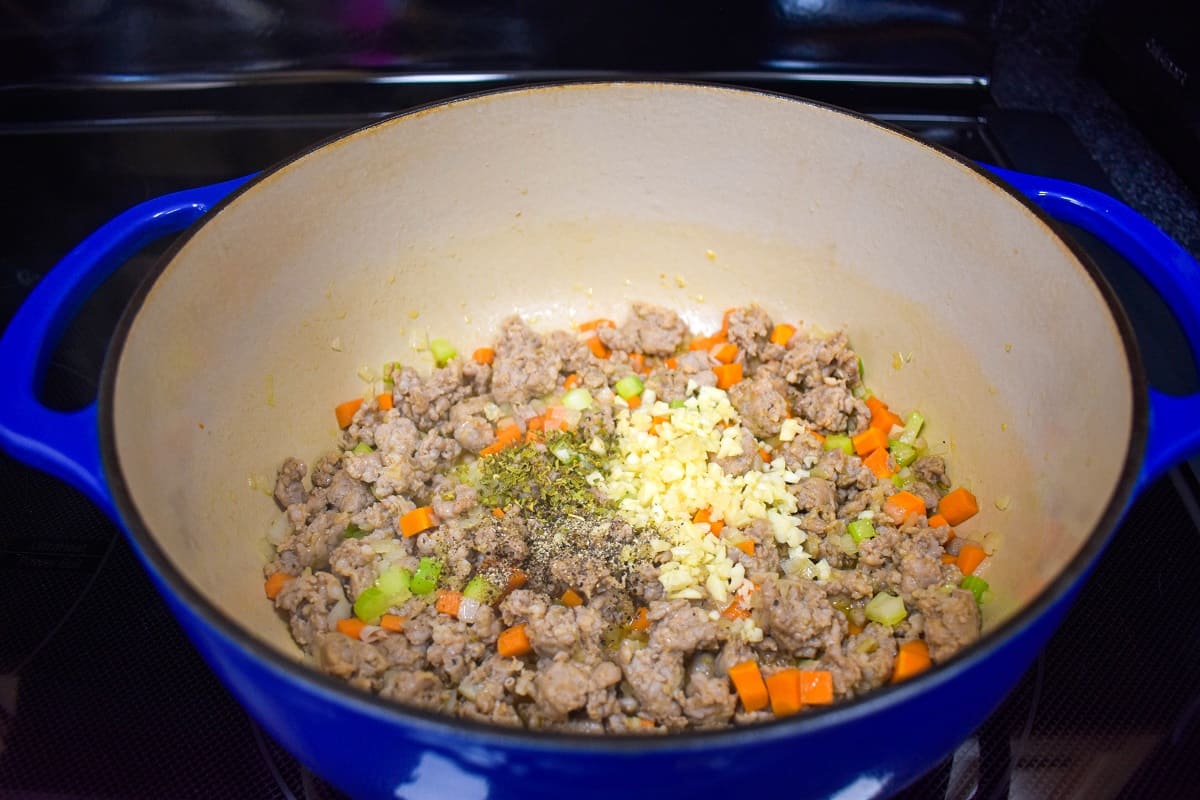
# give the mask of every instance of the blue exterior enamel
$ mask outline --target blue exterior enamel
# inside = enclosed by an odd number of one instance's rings
[[[1200,352],[1200,264],[1184,249],[1133,209],[1108,195],[1078,184],[1035,176],[986,165],[987,169],[1023,193],[1044,210],[1060,221],[1078,226],[1097,236],[1128,260],[1152,285],[1171,309],[1189,342],[1194,360]],[[1137,486],[1139,492],[1168,469],[1200,451],[1200,427],[1195,424],[1200,408],[1200,394],[1183,397],[1170,396],[1150,390],[1149,438]]]
[[[10,390],[0,393],[0,443],[13,456],[77,487],[114,519],[118,516],[104,477],[100,456],[96,402],[74,413],[49,410],[36,399],[48,361],[67,326],[89,296],[123,263],[148,243],[188,227],[248,177],[163,196],[135,206],[112,219],[74,248],[41,280],[11,320],[0,341],[0,362],[11,380]]]
[[[198,650],[242,704],[280,742],[323,777],[354,796],[400,798],[562,797],[564,784],[573,797],[629,796],[652,790],[660,796],[701,796],[741,778],[753,779],[757,790],[807,796],[889,795],[936,764],[991,713],[1025,671],[1062,620],[1086,574],[1082,574],[1041,614],[1031,615],[1008,635],[971,648],[948,666],[841,708],[724,734],[629,740],[528,736],[415,717],[238,642],[201,605],[192,603],[159,569],[136,536],[130,536],[138,555]],[[101,463],[96,405],[71,414],[51,411],[38,404],[35,391],[48,358],[68,322],[90,292],[138,248],[154,238],[183,229],[244,182],[245,178],[151,200],[118,216],[79,245],[39,284],[0,338],[0,362],[12,377],[12,389],[0,394],[0,443],[11,454],[76,486],[112,516],[117,516]],[[1125,205],[1085,187],[987,167],[1054,216],[1098,234],[1136,265],[1169,302],[1193,345],[1200,341],[1200,268],[1185,251]],[[1200,429],[1192,427],[1200,407],[1200,397],[1174,398],[1150,393],[1150,441],[1139,478],[1139,490],[1169,466],[1200,450]]]

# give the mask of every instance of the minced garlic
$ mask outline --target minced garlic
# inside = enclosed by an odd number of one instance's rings
[[[757,520],[767,520],[776,541],[799,553],[806,538],[794,515],[798,507],[787,486],[807,477],[807,472],[788,470],[782,456],[740,475],[730,475],[708,459],[743,455],[741,419],[724,391],[710,387],[697,387],[680,408],[661,401],[645,403],[635,412],[619,407],[616,417],[617,453],[606,474],[595,473],[591,478],[632,525],[656,529],[662,538],[651,542],[654,553],[670,552],[672,558],[660,567],[659,579],[670,599],[709,599],[715,608],[725,608],[740,591],[743,595],[751,589],[743,565],[729,558],[727,546],[729,535]],[[708,523],[692,521],[701,509],[711,510],[711,519],[725,523],[721,536],[714,536]],[[744,634],[751,640],[760,635],[751,623]]]

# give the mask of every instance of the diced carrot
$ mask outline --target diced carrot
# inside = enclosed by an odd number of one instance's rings
[[[435,603],[435,608],[438,612],[450,615],[457,618],[463,597],[462,593],[454,590],[439,590]]]
[[[886,499],[883,510],[898,525],[911,515],[923,515],[925,511],[925,503],[921,498],[908,491],[899,491]]]
[[[284,572],[274,572],[265,582],[265,593],[268,598],[274,600],[278,595],[286,584],[294,577]]]
[[[628,406],[631,410],[635,410],[640,407],[642,401],[640,395],[634,395],[625,399]]]
[[[668,357],[664,363],[667,368],[672,369],[678,369],[678,362],[677,358],[673,357]]]
[[[765,683],[769,696],[772,712],[778,717],[791,715],[799,712],[803,706],[800,689],[800,669],[789,668],[773,674],[765,679]]]
[[[944,527],[949,528],[949,533],[946,541],[953,539],[956,534],[953,528],[949,524],[947,520],[940,513],[936,513],[928,519],[928,526],[932,529],[936,529]]]
[[[344,619],[337,620],[336,626],[337,630],[345,635],[356,639],[360,638],[362,632],[365,627],[365,623],[355,617]]]
[[[913,640],[901,644],[898,651],[891,680],[895,683],[905,680],[928,669],[931,665],[931,661],[926,643],[922,640]]]
[[[727,619],[735,620],[749,619],[751,616],[750,612],[743,607],[736,599],[728,605],[721,613],[721,616]]]
[[[335,410],[335,414],[339,427],[344,429],[349,427],[353,420],[354,415],[363,403],[362,397],[344,402],[336,406]]]
[[[637,631],[644,631],[648,629],[650,624],[648,617],[648,608],[644,606],[638,608],[635,616],[630,625],[630,629]]]
[[[747,539],[734,544],[734,546],[749,556],[755,556],[755,540]]]
[[[492,516],[498,519],[503,519],[506,515],[504,509],[500,507],[492,507],[491,512]]]
[[[378,407],[382,411],[390,410],[394,408],[394,401],[393,396],[389,391],[378,395],[376,399]]]
[[[743,368],[741,363],[735,362],[730,364],[722,364],[714,367],[713,370],[717,379],[717,388],[726,389],[741,381],[743,377]]]
[[[431,506],[422,506],[408,512],[400,517],[400,526],[403,537],[408,538],[418,534],[435,526],[437,522]]]
[[[888,444],[887,433],[873,427],[868,427],[864,432],[852,437],[852,442],[856,453],[860,456],[865,456],[881,448],[887,448]]]
[[[942,564],[953,564],[957,563],[957,556],[947,553],[943,553],[941,557]]]
[[[631,353],[629,356],[630,364],[636,373],[647,373],[645,357],[642,353]]]
[[[391,632],[401,632],[403,629],[404,618],[393,614],[383,614],[380,619],[379,626]]]
[[[758,452],[763,462],[769,464],[772,460],[772,456],[769,450],[764,447],[760,447]]]
[[[507,593],[523,587],[526,583],[528,579],[526,573],[520,569],[513,569],[509,575],[509,579],[505,591]]]
[[[825,440],[825,436],[819,432],[813,431],[809,431],[809,435],[817,440],[818,442],[823,444]]]
[[[496,437],[493,443],[487,446],[480,451],[480,456],[488,456],[498,452],[511,445],[521,440],[522,434],[519,426],[515,423],[511,423],[502,427],[496,431]]]
[[[782,346],[786,346],[796,331],[796,327],[785,323],[780,323],[775,326],[770,335],[769,342]]]
[[[880,431],[886,436],[891,430],[893,426],[903,425],[903,419],[885,407],[872,414],[870,425],[871,427]]]
[[[891,477],[893,473],[889,459],[890,455],[887,448],[878,448],[863,459],[863,464],[880,480],[886,479]]]
[[[591,331],[601,327],[615,328],[616,326],[615,322],[609,319],[603,318],[599,318],[581,323],[578,329],[581,331]]]
[[[695,523],[707,523],[710,527],[710,532],[719,536],[724,526],[724,520],[714,520],[711,518],[712,512],[712,508],[705,508],[696,512],[692,521]]]
[[[572,589],[567,589],[562,595],[560,599],[563,604],[568,607],[575,607],[583,604],[583,598],[576,592]]]
[[[880,410],[888,410],[887,404],[873,394],[864,401],[870,412],[873,418]]]
[[[648,428],[648,433],[653,434],[657,434],[657,426],[670,420],[669,415],[657,415],[652,417],[651,422]]]
[[[689,342],[688,349],[692,351],[704,350],[709,351],[721,343],[725,342],[725,338],[721,333],[716,335],[705,337],[698,337]]]
[[[592,336],[586,339],[586,343],[589,349],[597,358],[606,359],[611,356],[611,350],[600,340],[598,336]]]
[[[483,347],[475,350],[472,355],[472,359],[479,364],[492,364],[495,357],[495,350],[489,347]]]
[[[711,353],[716,360],[724,364],[728,364],[733,362],[737,356],[738,350],[737,346],[728,342],[724,342],[712,348]]]
[[[578,373],[571,373],[564,379],[564,390],[570,390],[579,386],[581,382],[581,379]]]
[[[722,317],[722,324],[719,330],[720,334],[725,335],[728,333],[729,319],[732,314],[738,310],[736,307],[732,307],[725,310]]]
[[[526,431],[540,431],[544,429],[544,419],[541,415],[537,415],[526,420]]]
[[[568,410],[563,405],[549,407],[543,415],[543,431],[567,430],[570,426],[570,421]]]
[[[499,655],[503,657],[517,657],[531,652],[532,647],[525,630],[525,624],[519,624],[501,631],[497,639],[497,650]]]
[[[757,661],[749,660],[733,666],[728,669],[729,676],[739,696],[746,711],[751,712],[763,709],[768,705],[769,697],[767,687],[763,679]]]
[[[966,488],[960,487],[953,490],[941,498],[937,509],[950,525],[957,526],[975,515],[979,509],[976,497]]]
[[[833,685],[831,672],[827,670],[801,670],[799,679],[801,700],[805,705],[825,705],[833,702]]]
[[[965,575],[972,575],[986,557],[986,552],[980,545],[970,542],[965,542],[961,548],[957,557],[957,563],[961,572]]]

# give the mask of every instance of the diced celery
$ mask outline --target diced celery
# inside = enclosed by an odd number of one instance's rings
[[[464,598],[472,599],[480,602],[487,603],[493,602],[498,594],[498,591],[494,584],[483,575],[477,574],[469,580],[463,591]]]
[[[394,380],[391,375],[393,368],[398,367],[400,363],[396,362],[385,362],[382,371],[382,382],[384,386],[391,387],[394,385]]]
[[[960,587],[971,591],[975,597],[977,604],[981,604],[983,600],[983,595],[990,588],[988,583],[980,577],[973,575],[965,575],[960,582]]]
[[[364,622],[371,624],[377,623],[380,617],[393,603],[388,594],[376,584],[364,589],[354,603],[354,615]]]
[[[912,445],[901,440],[896,440],[889,443],[889,450],[893,458],[899,467],[908,466],[917,459],[917,451]]]
[[[920,433],[925,421],[923,416],[918,411],[913,411],[908,416],[904,425],[904,430],[898,440],[908,445],[913,445]]]
[[[864,611],[867,619],[889,626],[894,626],[907,617],[907,611],[903,601],[900,597],[884,592],[879,592],[866,605]]]
[[[896,488],[903,489],[910,485],[912,481],[911,474],[902,474],[898,472],[891,477],[891,481]]]
[[[669,402],[669,408],[683,408],[686,404],[684,400],[680,399],[676,399]]]
[[[855,451],[851,437],[843,434],[830,434],[825,437],[823,446],[825,450],[829,450],[840,449],[848,455],[853,455]]]
[[[594,403],[593,399],[590,393],[586,388],[578,387],[567,392],[563,395],[562,404],[566,408],[578,411],[582,411],[593,407]]]
[[[412,576],[408,569],[393,567],[384,571],[376,580],[375,584],[389,597],[402,596],[405,601],[411,593],[410,588]]]
[[[374,447],[365,442],[360,442],[353,448],[352,452],[357,455],[368,454],[374,452]]]
[[[847,527],[847,531],[854,540],[859,543],[876,535],[876,531],[870,520],[866,519],[858,519],[849,523]]]
[[[857,359],[857,368],[859,377],[860,385],[865,379],[865,370],[863,362],[860,355]]]
[[[344,534],[344,538],[350,538],[354,539],[361,538],[367,534],[367,532],[356,525],[350,522],[345,529]]]
[[[870,391],[863,383],[858,383],[851,392],[856,399],[864,400],[864,401],[872,395]]]
[[[434,358],[435,362],[438,367],[443,367],[453,358],[457,355],[457,351],[449,341],[443,338],[435,338],[429,342],[429,349]]]
[[[414,595],[427,595],[435,590],[443,567],[443,562],[439,559],[424,556],[420,560],[417,570],[413,575],[409,587]]]
[[[644,389],[644,383],[637,375],[628,375],[617,381],[614,387],[615,392],[623,398],[628,399],[641,394]]]

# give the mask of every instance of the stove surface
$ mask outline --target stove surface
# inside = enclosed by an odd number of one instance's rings
[[[75,491],[0,454],[0,621],[0,797],[193,797],[332,798],[340,795],[275,744],[227,694],[186,640],[116,528]],[[1061,630],[1005,703],[957,753],[900,795],[905,798],[1123,798],[1186,796],[1194,789],[1189,757],[1200,752],[1200,625],[1192,611],[1200,606],[1200,586],[1189,573],[1200,554],[1196,483],[1190,471],[1178,469],[1150,489],[1131,511]],[[5,247],[0,259],[0,320],[8,320],[36,282],[69,248],[116,212],[146,198],[259,170],[319,140],[374,119],[385,109],[373,106],[366,112],[343,108],[310,114],[247,114],[244,109],[153,116],[111,115],[102,120],[56,119],[44,125],[0,123],[9,195],[19,199],[0,220]],[[1114,192],[1060,120],[1052,116],[987,109],[979,115],[910,107],[893,97],[866,110],[971,158],[1079,181]],[[48,405],[77,408],[93,397],[109,334],[129,295],[166,243],[161,243],[132,259],[94,296],[68,331],[51,364],[43,392]],[[1092,253],[1132,316],[1152,381],[1169,391],[1196,387],[1181,335],[1157,299],[1124,262],[1090,237],[1070,230]]]

